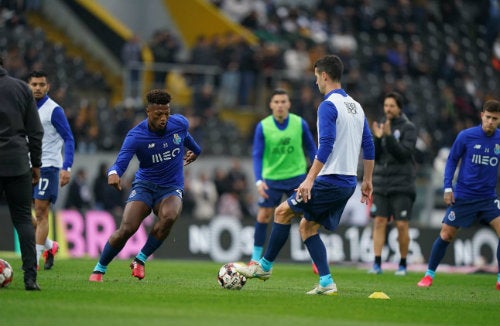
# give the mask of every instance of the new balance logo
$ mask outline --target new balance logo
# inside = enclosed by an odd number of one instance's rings
[[[154,148],[155,147],[155,143],[152,143],[148,145],[148,149]]]
[[[481,147],[481,145],[480,144],[476,144],[474,147],[474,149],[480,149]]]

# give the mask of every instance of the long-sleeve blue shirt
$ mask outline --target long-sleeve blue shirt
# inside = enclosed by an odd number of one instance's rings
[[[460,132],[452,146],[446,163],[444,175],[444,188],[452,188],[452,184],[456,169],[460,161],[460,167],[456,182],[454,189],[454,197],[467,199],[496,198],[496,188],[498,172],[498,165],[500,158],[500,130],[497,129],[493,135],[489,136],[483,131],[481,125],[463,130]]]
[[[161,186],[170,186],[183,189],[184,185],[184,174],[183,172],[185,148],[189,149],[197,155],[201,154],[201,148],[188,132],[188,121],[184,116],[177,114],[169,116],[164,132],[153,132],[149,130],[147,118],[128,132],[125,138],[115,163],[109,169],[109,171],[115,170],[121,177],[126,170],[134,154],[139,161],[139,168],[135,175],[135,180],[142,180],[151,182]]]
[[[44,129],[44,135],[42,143],[42,167],[51,167],[51,166],[67,170],[72,167],[74,159],[74,154],[75,146],[73,134],[68,121],[62,108],[46,94],[45,96],[37,101],[38,112]],[[61,152],[63,146],[64,148],[64,156],[61,158]]]

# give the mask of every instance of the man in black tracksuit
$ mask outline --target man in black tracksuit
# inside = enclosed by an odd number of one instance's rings
[[[416,187],[415,183],[416,175],[414,156],[417,137],[417,130],[402,111],[403,99],[399,93],[391,92],[384,97],[384,105],[385,121],[381,123],[374,122],[372,129],[375,146],[375,167],[373,177],[373,203],[371,209],[371,215],[373,219],[373,242],[375,259],[373,267],[368,273],[377,274],[382,274],[381,257],[386,237],[386,230],[389,220],[393,218],[397,227],[400,257],[399,267],[395,275],[404,276],[407,272],[407,264],[406,260],[410,243],[409,230],[409,222],[412,216],[412,209],[416,193]]]
[[[25,287],[26,290],[41,290],[36,281],[37,273],[36,266],[35,231],[32,221],[31,209],[33,186],[38,183],[40,175],[43,129],[32,92],[25,82],[8,76],[6,71],[3,67],[3,61],[0,56],[0,188],[0,197],[4,192],[8,205],[12,222],[19,236]]]

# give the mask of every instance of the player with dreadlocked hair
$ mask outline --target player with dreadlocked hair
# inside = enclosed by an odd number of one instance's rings
[[[93,282],[101,282],[109,264],[112,260],[122,249],[128,240],[138,229],[143,220],[153,212],[158,218],[149,234],[145,244],[130,265],[132,275],[140,280],[145,277],[145,263],[148,257],[154,253],[168,236],[173,225],[181,213],[183,190],[184,186],[183,167],[197,159],[201,151],[200,147],[188,132],[189,123],[185,117],[179,114],[170,114],[171,95],[163,90],[155,89],[147,93],[147,118],[130,130],[125,138],[119,153],[115,162],[108,171],[108,184],[121,191],[120,178],[125,172],[134,154],[140,162],[124,212],[120,226],[109,238],[103,250],[100,258],[89,278]]]

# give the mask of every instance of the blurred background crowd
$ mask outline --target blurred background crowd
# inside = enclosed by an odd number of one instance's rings
[[[253,44],[234,32],[209,36],[200,34],[191,48],[184,47],[177,30],[165,27],[158,29],[146,40],[135,34],[120,49],[126,87],[122,99],[115,103],[111,99],[109,82],[103,74],[88,67],[83,57],[73,55],[60,43],[49,41],[43,28],[30,25],[27,15],[38,10],[43,0],[1,0],[0,5],[0,50],[4,58],[5,67],[12,76],[25,80],[31,70],[40,69],[48,71],[52,85],[50,94],[65,110],[74,134],[78,153],[117,152],[127,131],[145,117],[140,88],[143,73],[141,51],[147,46],[151,51],[156,69],[153,76],[153,87],[166,87],[173,95],[173,110],[189,117],[192,135],[201,143],[205,157],[227,155],[231,161],[230,169],[216,169],[186,176],[186,196],[184,214],[202,219],[210,218],[215,213],[228,213],[241,218],[254,216],[256,198],[252,192],[254,178],[241,168],[241,160],[250,158],[253,129],[256,123],[267,114],[267,96],[276,87],[288,89],[292,100],[292,111],[304,117],[315,133],[316,107],[322,99],[315,86],[312,65],[316,59],[328,53],[339,54],[345,65],[343,87],[362,104],[370,121],[382,117],[382,98],[387,91],[396,90],[405,96],[405,112],[418,128],[419,134],[417,158],[422,189],[430,183],[432,190],[441,193],[441,173],[448,149],[459,131],[479,122],[479,113],[485,99],[498,98],[500,91],[500,0],[318,0],[314,1],[244,0],[206,0],[233,22],[251,31],[258,41]],[[88,208],[99,207],[116,201],[101,198],[104,186],[93,187],[101,180],[106,167],[102,166],[101,171],[76,171],[73,183],[82,183],[73,191],[82,198],[68,195],[66,207],[77,207],[76,201]],[[119,211],[120,199],[114,208],[105,208]]]

